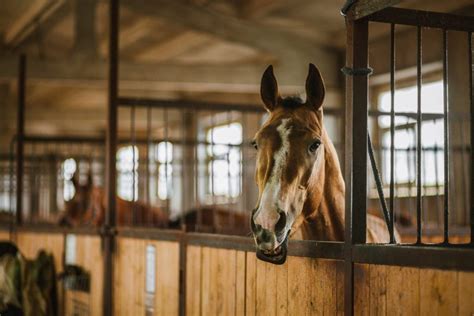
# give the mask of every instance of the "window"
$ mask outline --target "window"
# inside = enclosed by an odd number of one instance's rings
[[[118,185],[118,196],[123,199],[129,201],[134,201],[138,200],[138,175],[139,153],[137,146],[127,146],[119,149],[117,153],[117,157]]]
[[[77,165],[75,160],[73,158],[69,158],[64,161],[62,165],[62,169],[63,189],[63,195],[64,201],[69,201],[74,197],[75,193],[75,188],[72,180],[77,169]]]
[[[442,186],[444,182],[444,157],[443,153],[444,141],[443,108],[443,85],[442,81],[424,84],[422,88],[422,114],[441,114],[437,117],[429,120],[423,119],[421,131],[422,135],[422,181],[425,188],[429,186]],[[416,183],[416,119],[412,116],[395,116],[395,137],[394,148],[395,152],[394,163],[395,176],[394,183],[399,184]],[[382,156],[383,172],[385,183],[390,183],[390,147],[391,143],[390,126],[390,116],[380,116],[378,120],[379,126],[382,133]],[[407,87],[395,91],[395,112],[405,112],[409,114],[417,112],[417,86]],[[391,108],[391,99],[390,90],[379,95],[379,111],[389,112]]]
[[[158,166],[158,188],[157,193],[160,200],[166,200],[170,198],[172,189],[172,178],[173,168],[172,164],[173,156],[173,145],[169,142],[164,141],[157,144],[154,149],[154,161]]]
[[[241,192],[241,183],[240,179],[241,175],[241,150],[240,146],[242,143],[242,125],[239,123],[230,123],[230,124],[213,127],[208,130],[206,135],[206,139],[209,144],[207,147],[208,163],[208,169],[209,179],[207,188],[208,192],[211,196],[219,196],[229,198],[235,198],[239,196]]]

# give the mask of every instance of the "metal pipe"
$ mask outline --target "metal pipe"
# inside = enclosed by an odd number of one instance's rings
[[[422,30],[419,25],[417,28],[417,130],[416,161],[417,164],[416,169],[416,180],[417,196],[416,205],[417,227],[417,238],[416,243],[421,244],[422,218],[422,199],[421,188],[422,184],[421,179],[421,163],[422,141],[422,106],[421,102],[422,76],[421,68],[422,70]]]
[[[470,107],[470,125],[471,147],[470,176],[470,217],[471,239],[471,245],[474,245],[474,155],[473,151],[474,145],[474,85],[474,73],[473,54],[474,54],[472,42],[472,32],[468,32],[468,59],[469,75]]]
[[[448,118],[449,114],[448,95],[448,36],[445,28],[443,31],[443,91],[444,129],[444,242],[445,244],[449,243],[449,192],[450,194],[449,185],[449,125]]]
[[[394,185],[395,181],[394,166],[395,151],[394,153],[395,143],[395,60],[396,56],[395,51],[395,25],[392,22],[390,32],[390,52],[391,50],[390,59],[390,91],[391,99],[390,122],[390,137],[391,141],[390,150],[390,197],[389,201],[390,205],[390,223],[389,227],[390,243],[394,243],[394,215],[395,211],[394,206]]]
[[[104,268],[103,305],[103,312],[104,316],[111,316],[114,314],[113,285],[113,279],[114,269],[113,262],[114,240],[113,230],[116,224],[116,157],[117,143],[118,87],[119,69],[118,65],[119,57],[119,9],[119,0],[110,0],[109,23],[109,45],[108,49],[109,57],[108,82],[108,98],[107,121],[106,146],[106,178],[107,200],[107,208],[103,230]]]
[[[26,57],[23,53],[19,58],[18,79],[18,104],[17,123],[16,164],[16,224],[21,225],[23,221],[23,191],[24,159],[24,139],[25,107],[26,81]]]

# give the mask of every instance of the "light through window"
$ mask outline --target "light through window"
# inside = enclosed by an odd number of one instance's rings
[[[62,165],[62,169],[63,187],[63,197],[65,201],[69,201],[74,197],[75,193],[75,188],[72,180],[77,169],[77,165],[75,160],[73,158],[69,158],[64,161]]]
[[[424,186],[443,185],[444,181],[444,157],[443,153],[444,141],[444,130],[443,119],[441,115],[437,118],[428,120],[423,119],[421,131],[422,141],[422,180]],[[395,183],[399,184],[415,182],[416,174],[416,118],[407,116],[395,116],[395,140],[394,144],[395,154]],[[422,88],[422,114],[443,114],[443,85],[442,80],[428,84],[424,84]],[[407,87],[395,91],[395,112],[417,113],[417,86]],[[385,182],[390,183],[390,147],[391,143],[390,126],[390,116],[381,116],[378,121],[382,134],[382,154]],[[379,95],[379,110],[389,112],[391,108],[391,99],[390,90]]]
[[[158,197],[162,200],[170,199],[169,198],[171,194],[172,182],[173,165],[172,167],[173,153],[173,147],[172,143],[164,141],[156,145],[154,155],[155,159],[155,163],[158,164]]]
[[[117,153],[117,165],[116,165],[118,176],[117,180],[118,190],[118,196],[123,199],[129,201],[134,201],[138,200],[138,176],[139,154],[138,148],[135,146],[127,146],[119,149]]]
[[[206,136],[207,142],[212,144],[207,146],[207,153],[209,158],[208,167],[209,176],[208,191],[211,195],[218,196],[222,196],[232,198],[238,197],[241,192],[240,182],[241,152],[240,146],[242,143],[242,125],[238,122],[225,125],[217,126],[209,129]]]

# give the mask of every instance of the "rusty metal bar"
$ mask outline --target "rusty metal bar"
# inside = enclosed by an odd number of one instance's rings
[[[471,240],[471,245],[474,245],[474,62],[473,58],[474,52],[472,42],[472,32],[468,32],[468,62],[469,72],[470,110],[470,135],[471,139],[470,166],[470,218]]]
[[[445,28],[443,31],[443,90],[444,128],[444,239],[443,243],[449,243],[449,192],[450,194],[449,185],[449,124],[448,120],[449,116],[448,93],[448,38],[447,31]]]
[[[390,120],[390,140],[391,138],[390,147],[390,184],[389,188],[390,192],[390,197],[389,201],[390,207],[390,223],[389,227],[390,243],[394,243],[394,215],[395,211],[394,204],[394,195],[395,173],[394,175],[395,153],[394,149],[395,147],[395,64],[396,60],[395,43],[395,24],[392,23],[390,30],[390,88],[391,101]]]
[[[16,151],[16,221],[17,225],[21,225],[23,221],[23,186],[24,164],[24,135],[25,127],[24,129],[25,117],[25,105],[26,83],[26,57],[23,53],[19,58],[18,73],[18,103],[17,124]]]
[[[110,0],[109,15],[109,44],[108,51],[109,55],[108,84],[108,98],[107,121],[106,146],[106,178],[107,200],[107,207],[103,230],[104,268],[103,307],[103,316],[111,316],[114,314],[113,281],[114,268],[113,263],[114,239],[113,230],[116,224],[116,163],[118,108],[119,50],[119,15],[120,13],[119,0]]]
[[[462,15],[415,10],[400,8],[387,8],[368,16],[370,21],[385,23],[394,23],[402,25],[420,26],[447,30],[473,32],[474,30],[474,17]]]
[[[367,141],[368,135],[367,131],[368,115],[368,75],[361,76],[346,76],[346,121],[345,168],[346,173],[345,178],[346,185],[345,202],[345,236],[344,253],[345,263],[344,268],[345,272],[344,303],[345,315],[352,315],[354,311],[354,266],[352,260],[352,249],[354,244],[366,242],[366,223],[367,215],[366,211],[367,189]],[[346,66],[355,69],[368,69],[368,21],[364,19],[355,21],[347,17],[346,21],[347,35]]]
[[[421,164],[422,142],[422,106],[421,102],[422,76],[422,29],[419,25],[417,28],[417,127],[416,164],[417,162],[416,171],[416,180],[417,198],[416,203],[417,225],[417,239],[416,243],[419,244],[421,243],[422,220],[422,195],[421,188],[422,184],[421,179]],[[435,158],[435,164],[436,162],[436,156]]]

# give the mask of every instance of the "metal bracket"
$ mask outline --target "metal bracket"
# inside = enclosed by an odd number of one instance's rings
[[[342,68],[341,67],[341,71],[344,75],[349,76],[367,76],[372,74],[373,73],[373,69],[369,67],[367,68],[351,68],[346,66]]]

